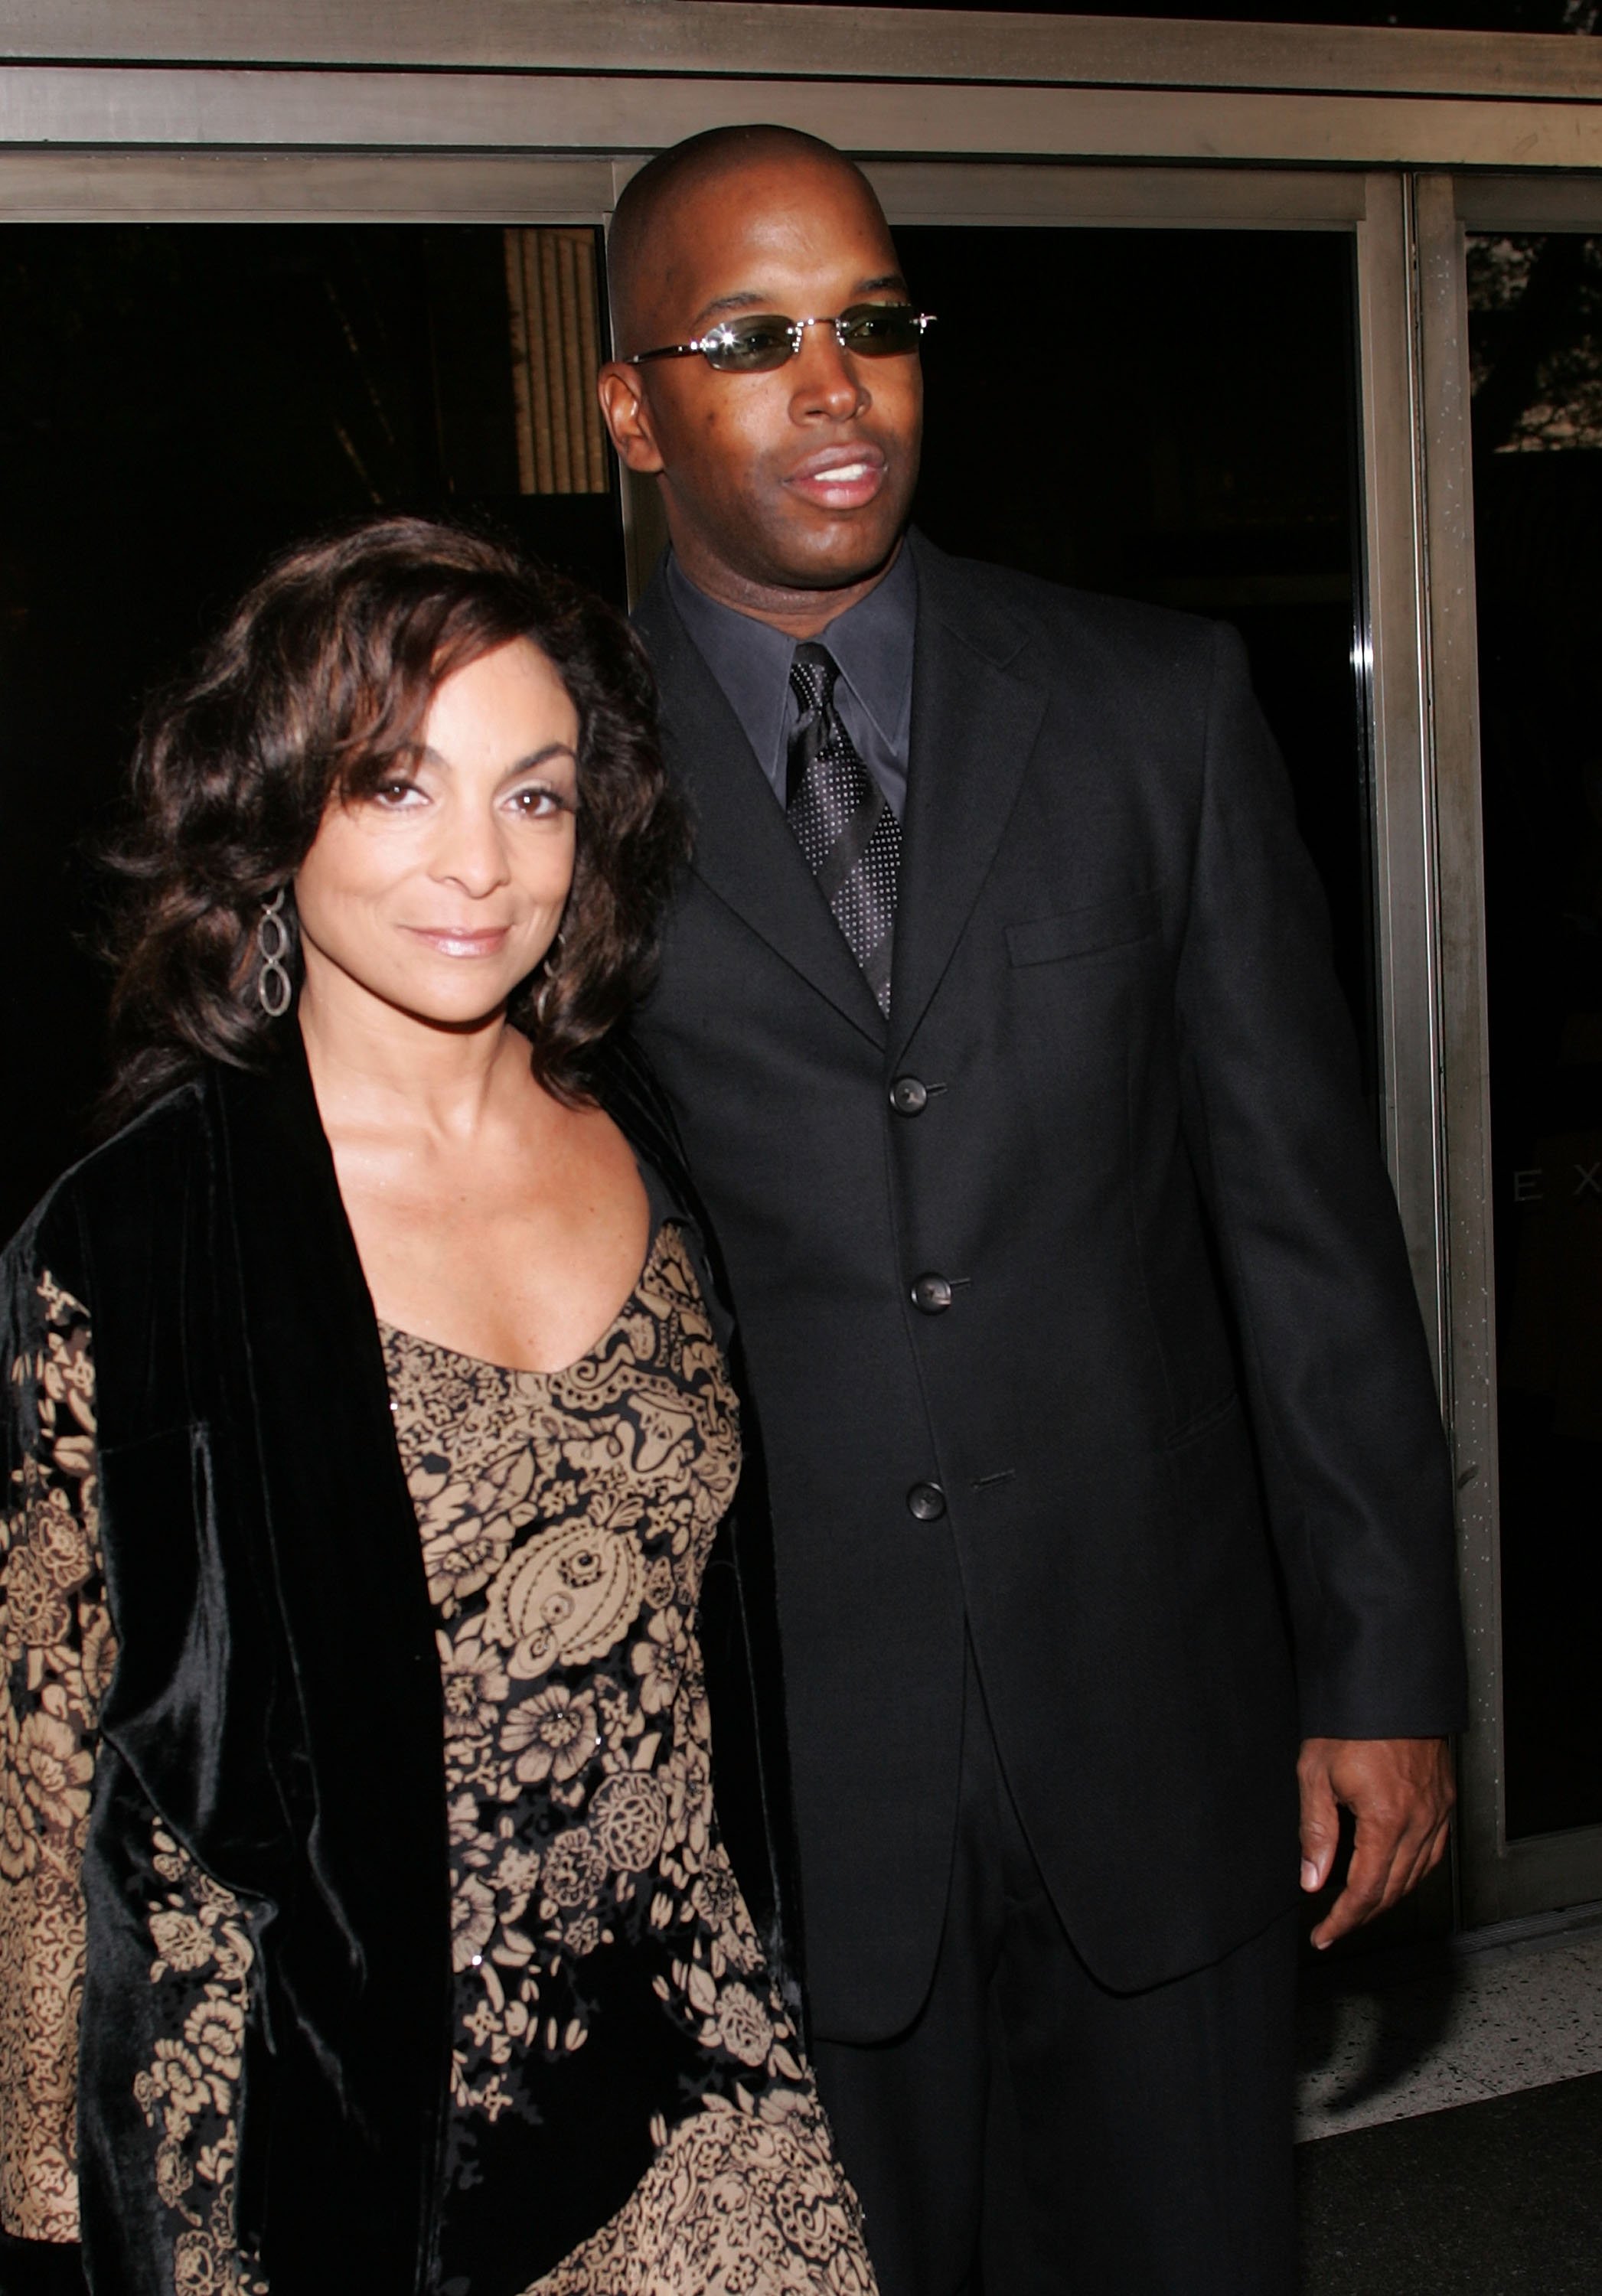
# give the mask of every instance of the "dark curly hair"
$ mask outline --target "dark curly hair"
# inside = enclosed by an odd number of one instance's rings
[[[531,1037],[535,1075],[569,1105],[586,1099],[587,1054],[625,1013],[648,980],[661,906],[686,843],[682,814],[664,779],[655,732],[653,682],[640,644],[620,615],[588,593],[527,564],[505,545],[451,523],[384,516],[288,552],[251,589],[191,675],[156,698],[146,712],[132,761],[133,824],[111,857],[126,895],[112,947],[114,1075],[105,1114],[119,1122],[207,1060],[249,1066],[275,1024],[260,1004],[258,931],[264,903],[291,882],[332,801],[372,789],[416,747],[433,694],[451,673],[520,636],[533,642],[556,668],[579,716],[577,856],[558,967],[521,985],[510,1014]],[[292,890],[284,903],[293,979],[300,964]]]

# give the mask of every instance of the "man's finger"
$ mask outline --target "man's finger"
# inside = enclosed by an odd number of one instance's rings
[[[1311,1932],[1311,1943],[1320,1950],[1373,1918],[1383,1907],[1389,1866],[1377,1873],[1359,1874],[1355,1857],[1346,1884],[1328,1915]]]
[[[1450,1833],[1449,1821],[1444,1817],[1438,1820],[1420,1845],[1402,1894],[1409,1894],[1439,1865],[1446,1851]]]
[[[1413,1889],[1445,1850],[1447,1819],[1428,1820],[1415,1813],[1387,1815],[1379,1818],[1360,1815],[1348,1882],[1325,1922],[1312,1932],[1312,1943],[1320,1948],[1389,1910]]]
[[[1327,1767],[1316,1759],[1304,1758],[1300,1768],[1302,1873],[1301,1885],[1305,1893],[1316,1893],[1327,1882],[1335,1860],[1339,1837],[1339,1811]]]
[[[1312,1942],[1321,1948],[1395,1904],[1438,1862],[1444,1850],[1454,1792],[1445,1741],[1416,1739],[1375,1741],[1324,1739],[1304,1741],[1298,1771],[1302,1797],[1304,1889],[1321,1886],[1332,1866],[1338,1805],[1351,1809],[1356,1818],[1355,1841],[1347,1883],[1327,1916],[1312,1933]]]
[[[1331,1912],[1312,1933],[1312,1943],[1320,1948],[1376,1916],[1400,1898],[1405,1876],[1411,1871],[1417,1846],[1404,1816],[1387,1813],[1382,1819],[1360,1812],[1346,1884]]]

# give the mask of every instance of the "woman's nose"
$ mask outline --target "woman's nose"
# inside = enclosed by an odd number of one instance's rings
[[[508,879],[505,843],[494,816],[486,810],[452,808],[441,824],[440,837],[431,858],[431,873],[440,880],[455,882],[472,898],[483,898]]]

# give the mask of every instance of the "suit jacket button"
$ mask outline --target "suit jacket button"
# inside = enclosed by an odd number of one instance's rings
[[[946,1498],[943,1489],[938,1483],[924,1481],[915,1483],[907,1493],[907,1506],[915,1519],[922,1522],[932,1522],[941,1518],[946,1512]]]
[[[953,1289],[950,1281],[940,1274],[927,1273],[916,1278],[911,1287],[911,1297],[914,1304],[923,1314],[933,1316],[943,1312],[952,1305]]]
[[[929,1097],[928,1087],[918,1078],[910,1075],[902,1075],[893,1081],[890,1093],[891,1104],[895,1111],[904,1116],[916,1116],[924,1110]]]

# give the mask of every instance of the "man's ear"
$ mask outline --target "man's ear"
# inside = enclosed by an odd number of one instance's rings
[[[630,470],[642,474],[658,473],[664,468],[663,459],[656,445],[637,367],[613,360],[601,369],[597,387],[603,414],[620,460]]]

